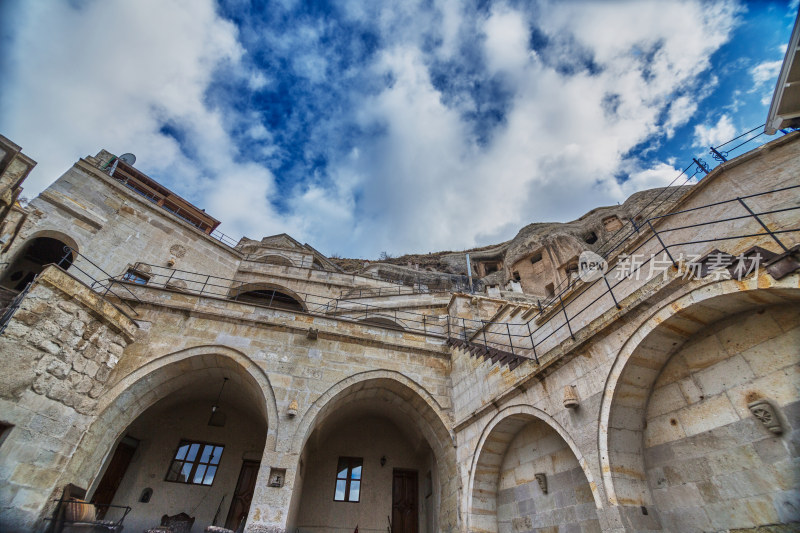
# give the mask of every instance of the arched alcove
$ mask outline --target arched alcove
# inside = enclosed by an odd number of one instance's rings
[[[379,315],[370,315],[369,317],[359,320],[359,322],[378,326],[385,327],[392,329],[397,329],[401,330],[405,329],[399,322],[391,318]]]
[[[283,266],[294,266],[294,263],[288,258],[284,256],[276,254],[270,254],[262,257],[257,260],[260,262]]]
[[[797,509],[785,503],[787,491],[797,490],[774,465],[796,460],[785,438],[769,432],[751,413],[748,404],[759,398],[768,400],[781,420],[788,424],[791,417],[785,414],[800,408],[800,399],[792,377],[797,361],[797,347],[800,342],[800,292],[795,275],[776,282],[764,276],[743,282],[725,281],[703,286],[656,311],[629,340],[619,354],[610,375],[600,415],[600,460],[610,504],[619,506],[623,517],[639,516],[641,508],[655,509],[665,530],[715,530],[745,528],[800,519]],[[769,459],[758,451],[770,449]],[[733,482],[738,489],[730,491]]]
[[[252,304],[275,308],[288,310],[306,312],[307,308],[302,297],[290,289],[275,284],[267,283],[246,283],[231,289],[229,297],[234,300]]]
[[[457,484],[455,451],[440,409],[430,395],[416,383],[396,372],[376,371],[353,376],[341,382],[317,399],[301,421],[292,444],[293,450],[300,454],[301,459],[291,507],[290,523],[291,527],[351,527],[349,522],[358,521],[359,528],[385,528],[387,515],[397,517],[397,476],[408,476],[403,483],[414,485],[418,499],[416,519],[419,532],[456,531]],[[359,460],[363,470],[359,480],[364,496],[357,501],[336,501],[338,468],[341,458]]]
[[[29,283],[43,270],[46,265],[55,264],[66,270],[74,263],[77,247],[73,239],[64,234],[52,231],[38,233],[25,241],[6,269],[0,281],[0,286],[14,290],[22,290]]]
[[[198,347],[171,354],[149,362],[119,381],[98,398],[97,416],[85,434],[74,455],[64,469],[63,480],[88,488],[90,496],[103,488],[105,475],[122,445],[138,441],[129,470],[138,464],[147,468],[132,471],[131,478],[126,471],[120,482],[121,496],[112,495],[112,500],[125,505],[125,494],[137,499],[143,488],[154,488],[153,502],[159,501],[159,495],[169,494],[174,505],[185,504],[187,513],[198,493],[173,481],[165,481],[173,456],[164,464],[163,454],[176,454],[181,441],[220,445],[232,453],[224,454],[218,466],[222,481],[220,488],[231,494],[246,460],[258,462],[265,449],[274,449],[277,418],[274,396],[266,375],[242,354],[226,347]],[[141,511],[135,520],[143,523],[152,519],[155,506],[149,504],[148,510]],[[224,425],[219,426],[220,416],[211,424],[212,408],[215,404],[224,415]],[[198,517],[207,511],[199,507]],[[204,486],[194,486],[197,490],[208,488]],[[205,518],[209,524],[214,516]],[[223,378],[228,378],[223,390]]]
[[[588,467],[579,450],[566,433],[549,415],[527,405],[506,407],[492,419],[482,433],[473,461],[468,494],[468,530],[479,532],[522,531],[552,528],[580,531],[600,530],[596,509],[599,504]]]

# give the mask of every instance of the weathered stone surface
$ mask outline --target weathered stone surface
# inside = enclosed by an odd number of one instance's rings
[[[628,205],[596,211],[549,239],[542,227],[526,227],[514,241],[474,259],[487,264],[497,253],[505,263],[492,279],[503,281],[522,260],[537,289],[527,294],[466,295],[405,293],[390,281],[340,272],[316,251],[282,235],[229,248],[128,189],[99,170],[109,153],[81,161],[32,205],[41,213],[25,224],[7,258],[39,232],[67,237],[108,272],[123,273],[141,260],[136,272],[150,276],[146,285],[124,284],[129,309],[117,298],[90,290],[77,270],[47,269],[34,285],[0,339],[5,371],[0,376],[0,412],[11,427],[0,448],[0,515],[5,524],[29,526],[52,510],[46,502],[68,482],[94,490],[118,443],[126,437],[140,441],[120,491],[133,503],[147,486],[168,497],[170,514],[192,509],[209,524],[223,495],[231,495],[243,460],[260,462],[246,531],[288,531],[329,528],[369,530],[384,530],[385,509],[391,509],[391,470],[411,467],[419,472],[420,532],[581,531],[707,531],[758,528],[799,519],[795,471],[800,443],[797,348],[800,331],[800,286],[796,272],[776,281],[764,272],[742,280],[684,277],[674,271],[650,280],[625,279],[617,287],[618,310],[601,283],[564,295],[569,310],[594,302],[566,324],[561,306],[540,310],[529,297],[555,278],[569,276],[561,268],[586,245],[584,230],[591,228],[604,243],[610,215],[623,216],[654,192],[636,196]],[[795,184],[800,170],[798,134],[792,134],[715,171],[682,197],[680,209],[691,209],[732,196]],[[362,502],[332,502],[338,457],[348,457],[356,445],[340,439],[342,430],[375,419],[396,449],[381,466],[381,452],[365,443]],[[529,358],[514,368],[445,344],[460,319],[493,322],[498,328],[458,332],[489,343],[502,341],[499,326],[527,342],[529,325],[537,342],[536,363],[528,346],[513,350]],[[226,445],[215,486],[192,486],[163,480],[182,438]],[[265,432],[264,443],[228,454],[237,439],[207,422],[212,404]],[[297,297],[295,310],[233,299],[242,285],[259,292],[277,288]],[[783,433],[770,434],[747,408],[755,397],[774,402]],[[760,238],[725,241],[727,253],[770,244]],[[394,319],[393,324],[358,321],[368,305]],[[162,508],[138,506],[136,523],[159,520]],[[778,194],[762,208],[795,205],[796,197]],[[186,279],[160,280],[168,262],[176,264]],[[414,316],[425,316],[424,331],[396,327]],[[563,405],[564,386],[576,391],[578,407],[567,410]],[[657,253],[659,246],[642,234],[642,252]],[[699,243],[683,251],[707,254],[711,243]],[[283,471],[282,487],[271,487],[271,471]],[[529,261],[538,246],[546,249],[540,265]],[[685,230],[686,241],[704,236],[701,230]],[[775,214],[775,227],[797,221]],[[320,302],[306,301],[307,293],[319,295]],[[120,226],[130,238],[121,246]],[[537,479],[547,478],[547,494]]]

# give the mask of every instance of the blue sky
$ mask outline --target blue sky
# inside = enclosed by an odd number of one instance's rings
[[[222,220],[221,230],[237,239],[286,232],[328,254],[373,258],[383,251],[393,254],[461,249],[504,241],[529,222],[570,220],[599,205],[615,204],[637,190],[668,184],[696,154],[711,162],[706,149],[763,122],[798,6],[795,2],[671,1],[367,1],[121,0],[9,1],[0,6],[0,130],[40,163],[27,182],[26,194],[37,194],[79,158],[106,148],[115,153],[134,152],[138,167]]]

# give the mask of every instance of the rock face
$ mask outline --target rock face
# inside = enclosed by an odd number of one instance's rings
[[[573,223],[532,223],[506,243],[470,251],[475,286],[469,287],[463,252],[446,252],[374,262],[356,272],[344,272],[329,258],[286,235],[223,242],[130,186],[157,186],[148,178],[133,184],[108,175],[109,153],[83,159],[13,218],[14,238],[0,256],[4,306],[0,323],[0,531],[44,531],[58,512],[56,501],[69,485],[108,510],[104,518],[117,521],[128,506],[124,530],[143,531],[158,525],[162,516],[188,515],[197,531],[212,525],[254,532],[385,531],[389,526],[426,533],[537,531],[673,532],[796,529],[800,519],[796,468],[800,438],[797,347],[800,343],[800,207],[800,132],[787,135],[718,167],[692,188],[645,190],[618,206],[597,208]],[[584,249],[609,257],[605,279],[575,281],[575,260]],[[644,270],[630,269],[632,255],[654,259]],[[770,236],[736,199],[742,198],[774,234]],[[726,258],[750,267],[739,276]],[[672,216],[642,224],[668,209]],[[175,195],[158,184],[161,200]],[[214,219],[193,207],[198,221]],[[662,258],[668,246],[675,261]]]
[[[575,221],[564,223],[533,223],[521,229],[513,239],[503,243],[460,252],[439,252],[423,255],[410,255],[369,262],[367,266],[354,271],[362,273],[370,273],[408,285],[419,285],[433,289],[468,290],[466,280],[467,272],[465,254],[469,253],[472,273],[478,290],[484,291],[488,286],[512,290],[509,282],[516,282],[518,290],[535,298],[545,298],[574,278],[580,253],[585,250],[591,250],[604,255],[615,252],[614,247],[625,238],[636,232],[647,219],[666,213],[686,194],[691,190],[691,186],[650,189],[635,193],[620,206],[596,208]],[[364,264],[363,260],[333,259],[345,265]]]

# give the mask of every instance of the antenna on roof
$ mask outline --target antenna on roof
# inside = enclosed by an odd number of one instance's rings
[[[113,165],[109,171],[109,176],[113,176],[119,162],[119,160],[132,167],[136,160],[136,156],[131,153],[125,153],[119,157],[114,159]]]

